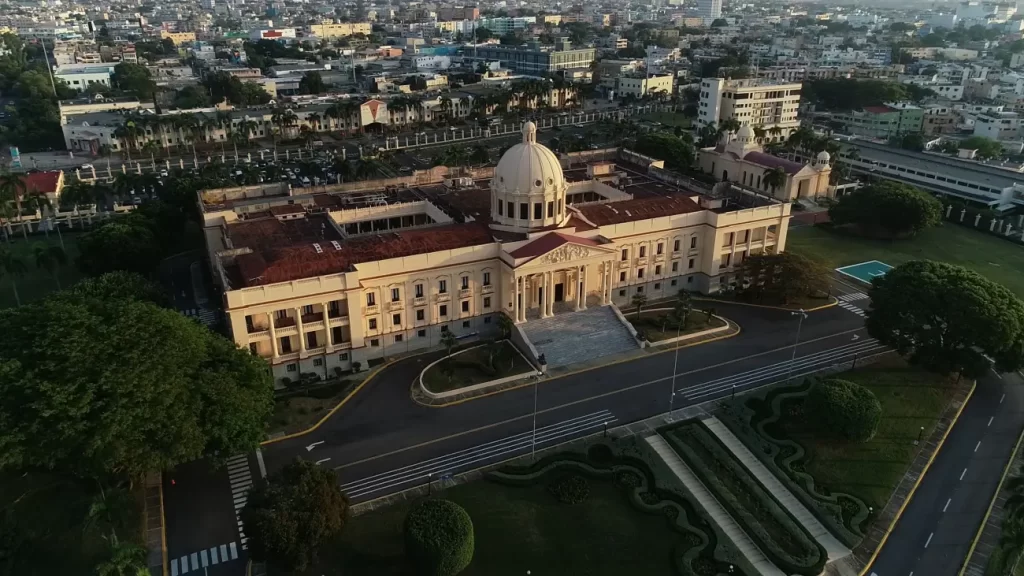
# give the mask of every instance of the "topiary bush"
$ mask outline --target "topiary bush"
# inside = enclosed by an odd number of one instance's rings
[[[871,439],[877,431],[881,415],[881,405],[872,392],[866,388],[856,383],[838,379],[830,379],[817,383],[809,392],[804,403],[804,414],[819,431],[849,441],[863,442]]]
[[[416,573],[426,576],[454,576],[466,568],[472,560],[474,551],[474,531],[472,521],[468,513],[461,507],[453,502],[445,500],[426,500],[413,507],[405,519],[404,528],[406,554],[416,569]]]
[[[549,484],[548,489],[551,494],[560,502],[567,504],[578,504],[583,502],[590,496],[590,487],[588,481],[578,474],[571,474],[562,477]]]

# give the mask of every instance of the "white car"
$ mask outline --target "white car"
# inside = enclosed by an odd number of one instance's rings
[[[94,169],[94,165],[86,163],[88,164],[84,164],[79,167],[82,170],[90,170]]]

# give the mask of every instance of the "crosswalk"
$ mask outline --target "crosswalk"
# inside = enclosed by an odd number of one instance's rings
[[[188,309],[182,310],[182,314],[198,319],[203,325],[210,327],[216,325],[218,318],[218,314],[216,310],[198,308],[200,309]]]
[[[851,293],[838,296],[838,305],[841,307],[862,317],[866,316],[865,311],[859,306],[863,304],[860,301],[868,299],[869,295],[859,292],[853,292]]]
[[[237,541],[212,547],[176,558],[170,559],[171,576],[177,576],[194,572],[205,571],[208,567],[235,560],[239,557]]]
[[[243,550],[247,549],[247,538],[244,532],[244,526],[239,514],[247,501],[248,493],[253,483],[247,454],[240,454],[227,459],[227,466],[236,520],[239,532],[241,545]]]
[[[866,338],[830,349],[787,360],[763,367],[690,386],[684,386],[679,391],[691,400],[700,400],[735,392],[739,392],[782,381],[790,377],[798,377],[814,373],[824,368],[849,361],[856,357],[872,356],[888,349],[872,338]]]
[[[608,409],[573,418],[554,424],[537,427],[535,437],[532,429],[500,440],[489,442],[386,472],[377,474],[341,485],[343,490],[350,498],[359,498],[378,493],[398,491],[413,484],[445,479],[456,473],[529,452],[535,439],[537,449],[595,432],[617,420]]]

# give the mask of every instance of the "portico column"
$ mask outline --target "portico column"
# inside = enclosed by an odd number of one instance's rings
[[[589,268],[587,264],[581,267],[580,280],[578,284],[578,288],[580,292],[579,299],[579,310],[586,310],[587,279]]]
[[[541,273],[540,291],[537,304],[541,318],[547,318],[545,300],[548,292],[547,279],[547,273]]]
[[[280,355],[279,348],[279,344],[276,333],[274,313],[270,312],[272,313],[268,313],[269,321],[269,329],[272,342],[272,358],[276,358]]]
[[[582,269],[580,266],[576,266],[572,275],[572,287],[575,298],[575,310],[577,311],[581,310],[580,304],[582,292]]]
[[[332,333],[329,322],[329,303],[325,301],[322,304],[322,320],[324,327],[324,341],[321,345],[325,348],[325,352],[333,352],[333,343],[331,337]]]
[[[606,305],[610,303],[611,283],[612,272],[611,267],[612,265],[610,261],[606,261],[604,264],[602,299],[602,304]]]
[[[525,323],[526,321],[526,311],[529,305],[529,290],[528,292],[529,284],[528,277],[521,277],[521,287],[519,290],[519,297],[522,301],[519,305],[520,322]]]
[[[295,315],[299,341],[299,349],[301,354],[306,352],[306,341],[304,336],[302,318],[302,307],[295,309]]]
[[[519,322],[519,309],[518,305],[519,293],[519,278],[513,274],[513,287],[512,294],[513,298],[512,309],[512,313],[513,321],[517,323]]]
[[[549,279],[550,293],[546,295],[547,307],[549,316],[554,316],[553,307],[555,301],[554,296],[554,291],[555,279],[554,277],[555,271],[548,271]]]

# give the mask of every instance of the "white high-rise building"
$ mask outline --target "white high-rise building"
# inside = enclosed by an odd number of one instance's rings
[[[699,15],[709,24],[716,19],[721,18],[722,14],[722,0],[699,0]]]
[[[801,126],[797,116],[802,85],[798,82],[770,81],[751,79],[702,78],[700,88],[697,123],[701,127],[713,124],[719,126],[724,121],[734,119],[742,126],[757,127],[766,131],[763,142],[781,142],[787,140],[790,134]]]

